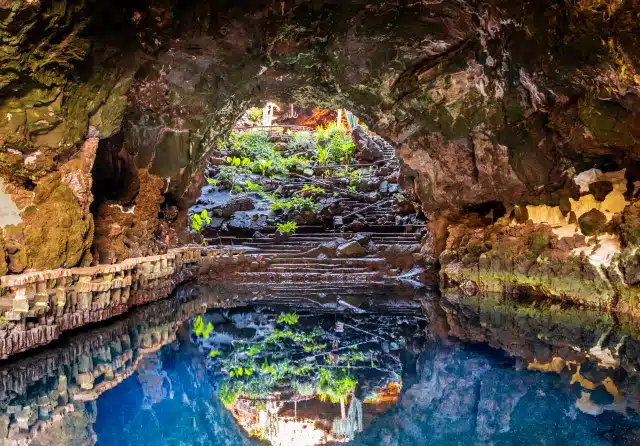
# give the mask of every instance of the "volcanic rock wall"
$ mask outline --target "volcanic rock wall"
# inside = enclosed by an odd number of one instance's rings
[[[640,129],[638,0],[505,1],[382,2],[271,1],[145,0],[102,3],[60,1],[0,1],[0,89],[3,99],[0,109],[0,175],[3,179],[3,239],[0,272],[20,272],[30,268],[65,267],[82,263],[119,261],[128,256],[163,253],[171,244],[180,243],[188,206],[199,193],[206,156],[249,105],[268,99],[327,109],[346,107],[371,125],[373,130],[397,144],[405,189],[434,223],[424,251],[426,262],[437,268],[447,240],[447,228],[472,212],[483,217],[489,212],[511,216],[515,206],[562,207],[584,195],[573,179],[594,166],[605,173],[625,169],[625,233],[635,233],[635,195]],[[620,249],[636,247],[636,238],[622,237]],[[615,291],[600,302],[603,306],[622,298]],[[111,177],[115,187],[105,193],[104,185]],[[98,191],[87,175],[100,179]],[[502,230],[487,228],[487,237]],[[98,137],[98,157],[92,153]]]

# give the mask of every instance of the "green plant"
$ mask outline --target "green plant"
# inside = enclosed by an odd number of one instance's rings
[[[202,337],[208,339],[210,335],[214,328],[211,322],[205,324],[204,320],[200,314],[195,319],[193,324],[194,332],[197,337]]]
[[[269,136],[266,132],[253,130],[237,133],[232,133],[230,137],[230,144],[232,152],[237,156],[242,157],[248,157],[252,159],[267,159],[272,157],[275,152],[273,149],[274,145],[269,140]]]
[[[283,232],[285,234],[295,233],[297,231],[298,227],[296,222],[290,221],[289,222],[281,223],[276,223],[276,230],[279,231]]]
[[[259,192],[259,196],[263,199],[270,202],[274,202],[278,200],[279,200],[279,196],[276,194],[275,193]]]
[[[285,313],[280,316],[277,320],[278,323],[284,323],[288,325],[294,325],[298,322],[299,318],[299,317],[295,312],[293,313]]]
[[[219,180],[217,179],[206,178],[207,183],[215,187],[217,187]]]
[[[236,185],[232,187],[231,192],[233,194],[242,193],[243,191],[243,190],[242,186],[238,185]]]
[[[306,159],[298,155],[294,155],[283,160],[283,164],[289,172],[293,171],[301,173],[309,166],[310,162]]]
[[[313,140],[313,136],[311,132],[305,131],[293,132],[293,138],[289,145],[292,149],[297,150],[304,148]]]
[[[326,165],[329,158],[330,152],[330,151],[329,147],[321,147],[320,145],[316,145],[316,161],[317,159],[319,165]]]
[[[203,227],[211,223],[211,219],[208,214],[208,210],[204,210],[198,214],[197,213],[192,216],[191,223],[191,227],[194,231],[199,232],[203,229]]]
[[[263,108],[253,107],[247,111],[247,115],[249,119],[250,120],[255,123],[260,123],[262,119],[263,115]]]
[[[243,166],[247,166],[252,163],[250,159],[246,157],[241,159],[242,158],[234,157],[227,157],[226,159],[228,163],[232,166],[236,167]]]
[[[213,358],[221,356],[221,352],[218,350],[213,350],[209,352],[209,357],[211,357]]]
[[[356,193],[357,191],[357,190],[356,186],[352,185],[348,185],[350,186],[347,186],[347,190],[350,192]]]
[[[343,376],[326,368],[322,368],[320,371],[320,378],[317,389],[321,401],[329,400],[333,403],[344,403],[350,394],[354,391],[358,381],[348,373]]]
[[[261,184],[255,183],[249,180],[245,180],[245,184],[247,192],[264,192],[264,188]]]
[[[222,403],[222,404],[226,406],[230,406],[234,405],[237,399],[238,395],[238,391],[232,383],[228,381],[223,381],[220,385],[217,393],[218,397]]]
[[[248,356],[253,356],[264,351],[265,348],[263,344],[252,344],[248,352]]]
[[[327,158],[337,162],[349,163],[356,149],[355,145],[347,133],[346,129],[339,127],[334,124],[331,124],[325,128],[318,127],[314,137],[316,144],[316,158],[322,166],[327,162],[322,163],[319,158],[319,150],[318,146],[323,149],[328,151]],[[323,152],[320,157],[324,158],[325,154]]]
[[[314,203],[312,199],[301,197],[295,197],[288,199],[282,199],[275,202],[271,203],[270,207],[272,211],[286,215],[287,215],[310,211],[315,211],[318,209],[318,205]]]
[[[322,195],[326,195],[326,190],[320,187],[313,185],[304,185],[301,191],[303,194],[307,192],[313,194]]]
[[[266,173],[269,167],[271,167],[274,161],[273,159],[266,160],[262,159],[261,158],[258,165],[260,172],[263,176],[266,176]]]

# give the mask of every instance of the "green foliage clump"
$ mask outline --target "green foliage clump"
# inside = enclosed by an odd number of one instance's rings
[[[277,320],[278,323],[284,323],[288,325],[294,325],[298,322],[299,318],[298,314],[294,312],[292,313],[285,313],[280,316]]]
[[[287,221],[289,222],[281,223],[276,223],[276,230],[279,231],[283,232],[285,234],[289,234],[294,233],[297,231],[298,227],[296,222],[292,221]]]
[[[248,119],[255,123],[261,123],[261,121],[263,117],[263,109],[258,107],[251,107],[247,112]]]
[[[304,195],[304,193],[308,193],[320,195],[326,195],[326,190],[323,188],[313,185],[304,185],[301,191]]]
[[[298,155],[293,155],[283,160],[283,164],[289,172],[295,172],[302,173],[310,165],[310,161],[303,157]]]
[[[194,332],[197,337],[202,337],[208,339],[210,335],[214,328],[211,322],[205,324],[204,320],[200,314],[195,319],[193,324]]]
[[[219,398],[223,405],[228,406],[233,406],[237,400],[238,394],[238,389],[229,381],[223,381],[220,385],[217,393]]]
[[[231,150],[236,156],[243,157],[247,157],[253,159],[269,159],[274,151],[273,149],[274,145],[269,140],[269,136],[266,132],[260,131],[246,131],[237,133],[233,132],[230,137],[230,142]]]
[[[281,199],[270,204],[271,211],[285,215],[290,215],[303,212],[314,211],[318,210],[318,205],[308,198],[300,197],[294,197],[287,199]]]
[[[294,132],[292,141],[290,143],[290,147],[295,150],[299,150],[304,148],[310,144],[314,140],[313,136],[311,132],[305,131],[300,131],[298,132]]]
[[[199,214],[193,214],[191,221],[191,227],[194,231],[199,232],[203,229],[203,227],[211,223],[211,219],[208,214],[208,210],[204,210]]]
[[[325,128],[318,126],[314,137],[316,145],[316,159],[320,165],[325,165],[328,160],[339,163],[349,164],[355,152],[356,147],[345,129],[334,124],[331,124]]]
[[[264,192],[264,188],[261,184],[257,183],[253,183],[252,181],[246,179],[245,184],[246,190],[249,192],[256,192],[261,193],[259,192]]]
[[[347,373],[332,371],[326,368],[322,368],[320,371],[320,380],[318,384],[317,391],[322,402],[323,401],[329,400],[334,403],[344,402],[355,389],[357,381],[354,377]]]

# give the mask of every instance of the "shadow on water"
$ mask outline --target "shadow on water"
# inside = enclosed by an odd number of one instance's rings
[[[604,314],[540,302],[516,303],[492,296],[469,298],[396,288],[361,289],[344,296],[309,292],[293,312],[288,299],[278,299],[275,290],[195,283],[180,288],[173,298],[143,307],[109,324],[67,337],[55,346],[0,365],[0,444],[75,445],[241,445],[250,444],[305,445],[343,443],[362,445],[482,444],[638,444],[640,440],[640,388],[637,375],[640,332],[634,322]]]

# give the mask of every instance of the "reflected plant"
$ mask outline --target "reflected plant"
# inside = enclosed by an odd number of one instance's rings
[[[205,324],[204,320],[200,314],[195,319],[193,324],[194,332],[197,337],[202,337],[208,339],[210,335],[214,328],[211,322]]]
[[[288,325],[294,325],[298,322],[299,318],[299,317],[295,312],[293,313],[286,313],[281,315],[277,320],[278,323],[284,323]]]

